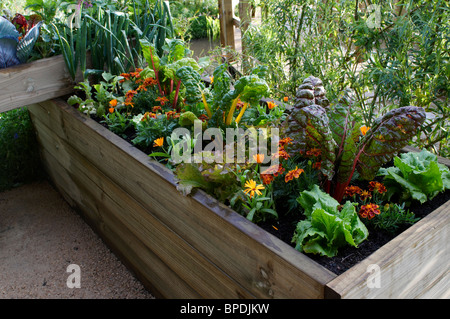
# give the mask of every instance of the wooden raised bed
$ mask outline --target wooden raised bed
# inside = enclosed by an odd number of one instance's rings
[[[177,191],[174,176],[170,171],[119,137],[60,100],[54,100],[28,106],[41,148],[42,160],[54,184],[73,207],[77,208],[92,226],[156,296],[170,298],[382,298],[448,297],[449,277],[448,262],[450,253],[449,244],[450,201],[414,225],[363,261],[339,276],[331,272],[201,191],[197,191],[193,196],[184,197]],[[366,268],[371,264],[377,264],[381,270],[381,288],[368,288],[367,280],[371,273]]]
[[[62,55],[58,55],[53,57],[42,59],[8,68],[0,69],[0,113],[16,108],[24,106],[32,103],[36,103],[59,97],[71,93],[74,89],[74,83],[82,80],[81,72],[79,72],[75,80],[72,80],[66,66]]]

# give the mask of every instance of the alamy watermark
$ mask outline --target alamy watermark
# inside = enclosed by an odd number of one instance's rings
[[[367,287],[371,289],[376,288],[381,288],[381,271],[380,267],[376,264],[370,264],[367,268],[367,272],[371,274],[367,277],[366,283]]]
[[[79,265],[75,264],[71,264],[67,267],[66,272],[70,274],[67,279],[66,284],[68,288],[81,288],[81,270]]]
[[[223,130],[218,128],[209,128],[203,131],[201,121],[195,121],[194,124],[193,136],[189,129],[185,128],[178,128],[173,131],[170,137],[174,146],[171,150],[171,161],[176,164],[183,163],[216,163],[220,164],[231,163],[239,164],[252,163],[257,163],[262,164],[261,169],[279,165],[279,161],[278,157],[272,155],[277,153],[279,140],[279,128],[249,128],[245,130],[242,128],[227,128]],[[261,163],[257,161],[263,159]]]

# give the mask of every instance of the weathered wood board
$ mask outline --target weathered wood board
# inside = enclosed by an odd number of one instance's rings
[[[187,197],[181,195],[176,188],[175,178],[170,171],[116,135],[60,100],[54,100],[33,105],[28,107],[37,133],[43,161],[55,185],[67,199],[105,239],[155,295],[168,298],[421,298],[449,298],[449,219],[450,201],[445,204],[339,277],[201,191]],[[380,268],[380,287],[370,288],[371,272],[368,267],[374,263]]]
[[[74,89],[74,83],[67,69],[62,54],[54,57],[42,59],[8,68],[0,69],[0,113],[16,108],[43,101],[55,98],[71,93]],[[75,80],[76,81],[83,80],[80,71]]]

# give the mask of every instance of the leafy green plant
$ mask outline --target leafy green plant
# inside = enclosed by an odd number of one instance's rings
[[[41,166],[38,144],[27,108],[22,108],[0,113],[0,190],[2,191],[13,187],[22,183],[33,181],[43,177],[43,170]]]
[[[227,64],[221,64],[215,70],[213,74],[214,83],[211,90],[205,90],[201,94],[205,108],[208,113],[209,120],[208,125],[211,127],[226,127],[238,125],[248,107],[259,105],[261,98],[268,96],[269,88],[264,78],[266,69],[257,67],[251,70],[249,75],[241,76],[234,84],[227,70]],[[240,101],[244,103],[241,109],[237,111],[237,105]]]
[[[365,225],[358,217],[354,204],[348,201],[340,208],[340,204],[328,194],[323,192],[316,184],[311,190],[302,192],[298,200],[305,212],[306,219],[299,222],[296,227],[292,242],[296,244],[295,248],[301,251],[332,257],[338,253],[338,249],[346,245],[350,245],[356,247],[368,237],[368,231]]]
[[[296,103],[289,117],[285,122],[282,130],[284,135],[293,139],[292,151],[298,151],[304,153],[310,149],[317,148],[321,150],[322,159],[321,172],[326,178],[325,190],[332,194],[334,198],[340,202],[343,197],[345,189],[349,184],[356,169],[360,177],[366,180],[372,180],[382,165],[392,159],[394,155],[407,145],[425,119],[425,111],[421,108],[412,106],[395,109],[376,119],[370,129],[366,131],[360,131],[363,126],[360,120],[353,115],[352,102],[348,96],[344,96],[339,102],[326,108],[314,103],[320,103],[314,97],[313,83],[321,80],[309,77],[298,90]]]
[[[407,225],[411,225],[417,222],[420,218],[415,217],[414,213],[405,208],[405,203],[400,204],[394,203],[390,203],[392,204],[387,204],[381,209],[381,213],[374,218],[366,222],[368,225],[372,225],[376,229],[384,230],[394,235],[400,226]]]
[[[444,165],[437,162],[437,156],[423,149],[420,153],[412,152],[403,154],[394,158],[394,166],[389,168],[380,170],[380,174],[384,176],[384,182],[388,190],[388,194],[389,198],[395,195],[401,194],[399,198],[406,201],[409,197],[422,203],[433,198],[439,193],[444,191],[450,189],[450,170]]]

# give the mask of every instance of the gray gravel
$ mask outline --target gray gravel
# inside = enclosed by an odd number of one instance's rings
[[[0,194],[0,299],[39,299],[43,298],[68,299],[132,299],[154,298],[108,248],[103,242],[83,220],[46,181],[26,185]],[[69,265],[79,265],[79,272],[73,270],[67,272]],[[68,288],[74,286],[79,283],[81,288]]]

